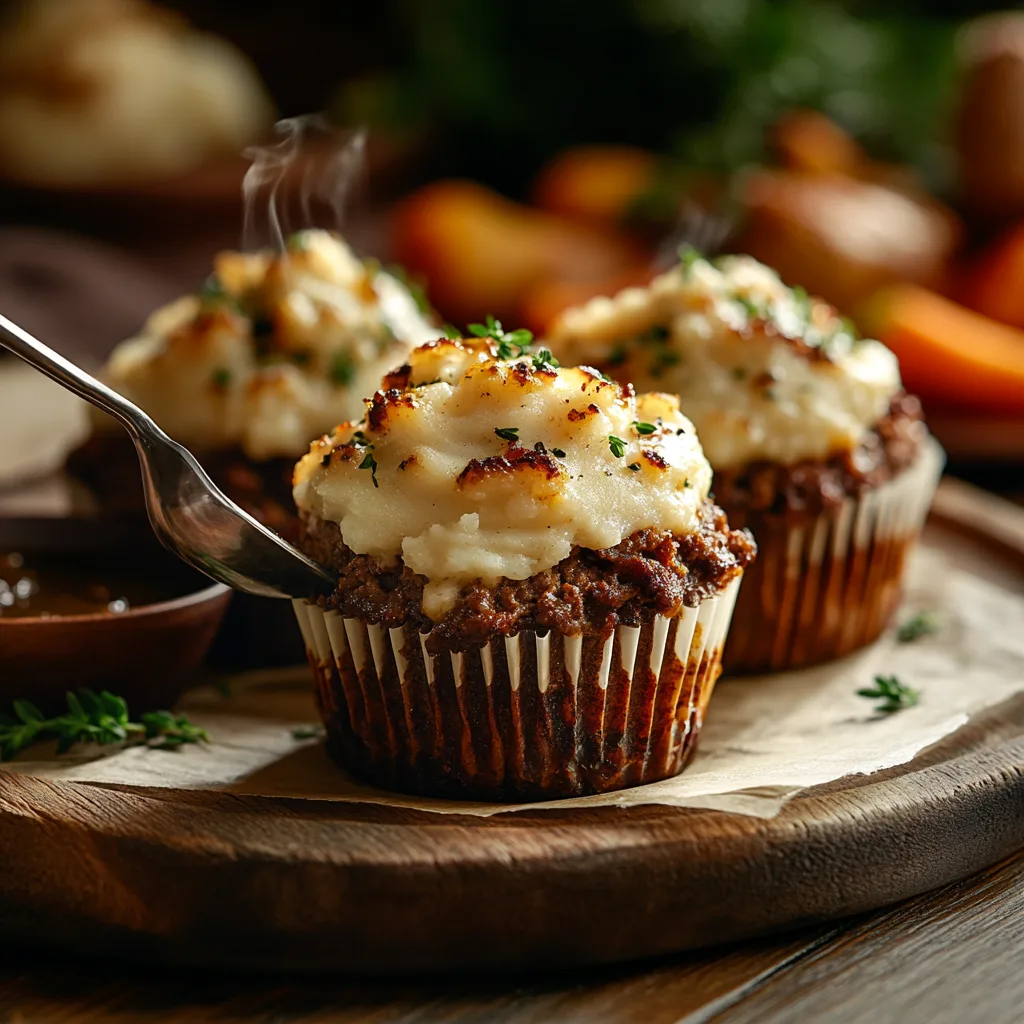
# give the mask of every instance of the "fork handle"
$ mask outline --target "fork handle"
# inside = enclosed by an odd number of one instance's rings
[[[150,417],[137,406],[0,314],[0,344],[56,382],[116,418],[135,439],[167,438]]]

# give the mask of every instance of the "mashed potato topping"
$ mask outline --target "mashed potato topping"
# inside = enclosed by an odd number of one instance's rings
[[[491,586],[501,578],[525,579],[569,557],[574,546],[596,549],[614,546],[638,530],[654,528],[684,535],[696,529],[698,513],[708,494],[712,475],[690,421],[680,413],[677,398],[662,394],[635,395],[586,367],[561,367],[543,350],[531,353],[504,341],[500,339],[440,340],[414,350],[406,367],[391,375],[369,403],[364,420],[346,423],[315,443],[296,468],[294,494],[299,510],[308,517],[337,523],[348,548],[392,564],[401,556],[407,566],[430,580],[424,592],[424,612],[437,620],[452,606],[462,585],[477,579]]]
[[[214,272],[200,295],[185,297],[154,313],[139,336],[119,345],[102,375],[106,382],[143,408],[175,439],[201,450],[240,447],[254,461],[302,454],[312,439],[343,419],[361,414],[364,396],[374,393],[385,373],[402,363],[412,347],[438,334],[424,317],[410,291],[394,277],[355,257],[342,241],[323,231],[305,231],[291,239],[283,255],[226,253],[217,258]]]
[[[628,288],[612,298],[598,298],[562,314],[549,336],[553,348],[562,359],[592,363],[641,389],[658,388],[679,395],[682,408],[695,424],[708,457],[715,468],[731,468],[762,459],[788,465],[806,459],[821,459],[855,448],[886,412],[901,384],[896,357],[878,341],[858,339],[852,327],[829,306],[783,284],[773,271],[749,257],[725,257],[714,262],[686,253],[680,264],[644,288]]]

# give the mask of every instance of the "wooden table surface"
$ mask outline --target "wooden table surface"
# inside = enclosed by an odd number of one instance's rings
[[[763,1024],[770,1022],[854,1022],[914,1024],[1019,1024],[1024,1018],[1024,852],[975,877],[870,915],[769,940],[642,964],[571,974],[477,979],[361,980],[182,973],[86,961],[70,962],[20,948],[8,936],[0,950],[0,1024],[79,1022],[110,1024],[136,1021],[209,1022],[369,1022],[383,1024],[578,1022],[582,1024],[708,1022]]]

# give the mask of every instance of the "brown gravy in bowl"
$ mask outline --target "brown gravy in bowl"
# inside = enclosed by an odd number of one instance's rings
[[[98,614],[121,614],[137,607],[171,600],[193,592],[202,584],[202,578],[191,572],[166,572],[166,566],[155,567],[152,559],[133,557],[129,551],[122,555],[115,551],[102,552],[34,552],[0,551],[0,619],[29,618]]]

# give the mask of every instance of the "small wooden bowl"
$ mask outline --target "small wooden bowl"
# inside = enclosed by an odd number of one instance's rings
[[[73,556],[109,554],[123,563],[127,559],[149,578],[165,579],[182,596],[134,607],[122,613],[99,613],[0,619],[0,704],[6,708],[16,698],[28,698],[49,714],[65,709],[65,692],[79,687],[106,688],[124,697],[133,712],[169,707],[194,680],[194,674],[210,646],[230,603],[232,592],[225,584],[213,583],[163,549],[146,526],[139,523],[80,518],[61,519],[0,519],[0,552]]]

